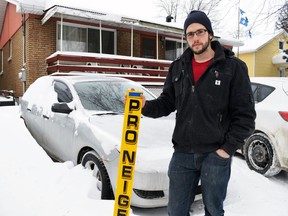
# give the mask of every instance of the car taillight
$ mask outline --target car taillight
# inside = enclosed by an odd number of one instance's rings
[[[279,113],[284,120],[287,121],[288,121],[288,112],[280,111],[279,112]]]

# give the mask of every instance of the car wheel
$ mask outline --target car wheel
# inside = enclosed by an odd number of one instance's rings
[[[108,174],[106,169],[103,163],[98,157],[95,151],[90,151],[86,153],[85,153],[82,159],[81,165],[85,168],[93,171],[93,175],[96,179],[97,180],[96,184],[97,188],[101,191],[101,199],[107,199],[109,200],[114,199],[114,196],[112,188]]]
[[[274,149],[272,143],[268,137],[265,134],[261,133],[255,133],[246,140],[244,147],[244,156],[248,166],[250,169],[255,171],[268,177],[273,176],[279,173],[281,170],[277,165],[278,160]]]

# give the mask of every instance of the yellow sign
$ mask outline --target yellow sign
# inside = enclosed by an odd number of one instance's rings
[[[117,181],[115,201],[114,206],[114,216],[129,216],[130,211],[130,207],[132,196],[132,192],[134,176],[134,170],[136,159],[136,155],[139,129],[141,116],[142,104],[141,92],[130,90],[126,92],[127,100],[125,105],[124,120],[122,136],[122,141],[121,145],[119,162],[118,171],[118,177]]]

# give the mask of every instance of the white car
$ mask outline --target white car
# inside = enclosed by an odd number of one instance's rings
[[[53,159],[59,161],[72,161],[75,165],[80,163],[85,167],[92,170],[97,180],[97,187],[101,192],[102,199],[114,199],[118,170],[119,154],[121,142],[124,117],[123,113],[124,107],[124,95],[128,89],[142,90],[147,99],[153,99],[154,95],[138,83],[122,78],[104,76],[99,74],[85,75],[77,75],[77,73],[57,73],[52,75],[41,77],[34,82],[24,94],[21,101],[21,115],[28,129],[38,143],[48,154]],[[145,208],[166,206],[168,199],[168,178],[167,173],[169,162],[173,152],[171,140],[176,116],[172,116],[155,119],[142,116],[140,124],[137,155],[131,205]]]
[[[288,78],[256,77],[251,77],[251,84],[254,96],[256,113],[257,113],[256,122],[256,128],[254,134],[247,139],[242,150],[249,168],[265,176],[272,176],[277,174],[282,170],[288,170]]]

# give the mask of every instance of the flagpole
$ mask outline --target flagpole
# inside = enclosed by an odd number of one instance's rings
[[[237,38],[239,41],[240,27],[240,0],[238,2],[238,13],[237,26],[238,30],[237,28]],[[239,45],[237,48],[237,57],[239,57]]]

